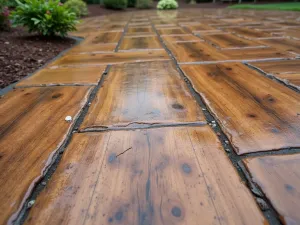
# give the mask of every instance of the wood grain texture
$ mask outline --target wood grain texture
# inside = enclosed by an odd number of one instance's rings
[[[253,66],[259,69],[268,74],[272,74],[291,73],[300,73],[300,60],[284,60],[282,61],[277,61],[261,62],[249,63]]]
[[[137,34],[147,33],[145,34],[151,33],[156,34],[152,31],[154,30],[150,27],[152,26],[147,26],[143,27],[139,26],[141,27],[129,27],[127,31],[127,34],[131,35],[134,34],[139,33]]]
[[[238,154],[242,154],[251,152],[275,150],[281,148],[296,147],[300,147],[300,126],[299,122],[300,98],[300,94],[264,76],[242,64],[236,63],[226,63],[228,64],[206,65],[182,65],[181,67],[186,75],[191,81],[195,89],[203,98],[211,110],[216,116],[226,134],[230,140]]]
[[[251,225],[268,224],[265,220],[247,188],[240,180],[234,168],[222,149],[216,137],[209,126],[197,128],[169,128],[149,129],[137,131],[116,131],[101,133],[93,133],[75,134],[59,165],[57,170],[50,182],[39,196],[25,224],[122,224],[126,225],[155,224],[159,225],[166,224],[204,225],[209,224],[247,224]]]
[[[162,39],[166,42],[176,42],[193,41],[203,41],[203,40],[193,35],[189,34],[185,35],[183,35],[177,36],[179,35],[169,36],[163,36]]]
[[[274,39],[268,39],[260,40],[259,42],[265,45],[270,46],[282,51],[286,51],[293,52],[299,54],[300,54],[300,40],[295,40],[284,38],[278,38]]]
[[[43,172],[50,164],[53,156],[58,148],[66,137],[68,131],[73,123],[67,123],[64,118],[69,115],[73,118],[77,116],[87,99],[90,87],[47,87],[43,88],[35,88],[17,89],[9,93],[0,99],[0,115],[1,119],[0,126],[0,171],[0,184],[1,188],[0,197],[0,224],[6,224],[8,220],[19,208],[24,199],[27,198],[35,182],[41,177]]]
[[[121,45],[120,46],[120,50],[129,50],[146,49],[163,49],[162,45],[161,45],[159,40],[158,37],[154,36],[145,36],[141,37],[125,37],[122,41]]]
[[[73,48],[69,51],[68,50],[67,54],[75,54],[92,53],[100,53],[113,52],[115,49],[117,45],[117,43],[101,44],[85,44],[83,43]]]
[[[182,26],[186,28],[191,32],[197,31],[210,30],[215,30],[217,29],[213,27],[208,25],[209,24],[198,24],[194,25],[184,25]]]
[[[272,37],[272,34],[268,32],[259,31],[257,30],[245,27],[234,27],[232,28],[227,28],[224,30],[228,31],[233,32],[241,36],[242,36],[253,39],[259,38]]]
[[[149,63],[144,63],[126,64],[112,67],[108,75],[105,79],[103,86],[97,94],[81,127],[82,129],[91,127],[114,126],[124,127],[125,126],[134,126],[136,127],[157,124],[193,122],[206,121],[200,107],[189,92],[185,83],[180,77],[173,64],[169,62],[151,62]]]
[[[98,67],[93,67],[71,68],[44,69],[39,71],[33,75],[23,80],[16,85],[17,87],[24,86],[43,86],[48,85],[46,86],[55,85],[95,85],[99,82],[104,71],[107,66],[102,66]]]
[[[82,44],[93,44],[114,43],[118,43],[122,35],[122,32],[100,32],[89,36]]]
[[[85,54],[71,55],[67,55],[55,61],[49,65],[49,67],[64,66],[74,67],[75,66],[95,66],[111,64],[118,64],[134,62],[153,61],[158,61],[169,60],[169,57],[165,50],[156,50],[152,51],[151,50],[147,51],[127,52],[106,53],[100,54]]]
[[[280,58],[287,59],[291,59],[295,58],[295,55],[290,53],[281,51],[275,48],[251,48],[247,49],[222,49],[220,52],[224,55],[229,59],[234,60],[242,60],[240,61],[247,60],[252,60],[271,59],[282,59]]]
[[[300,154],[295,154],[293,155],[289,155],[267,156],[261,157],[251,158],[244,160],[244,162],[251,175],[253,180],[262,190],[270,201],[273,206],[280,216],[280,218],[284,224],[291,225],[300,224],[300,217],[299,213],[300,203]]]
[[[166,28],[157,28],[158,33],[161,35],[169,35],[182,34],[186,34],[187,32],[181,28],[180,27],[168,28],[164,27]]]
[[[279,79],[287,84],[291,85],[299,89],[300,87],[300,60],[287,60],[283,61],[277,61],[267,62],[251,63],[251,65],[262,71],[267,74],[272,75]]]
[[[215,48],[203,42],[178,42],[176,43],[168,43],[167,45],[170,50],[174,55],[178,62],[188,62],[207,61],[211,61],[226,60],[227,58],[226,56],[222,54]]]
[[[234,48],[251,47],[264,46],[264,44],[261,44],[253,40],[248,40],[237,36],[233,34],[227,33],[221,33],[219,34],[208,34],[200,36],[202,37],[202,38],[211,42],[221,48]]]
[[[293,73],[289,74],[279,74],[275,76],[287,84],[291,85],[297,88],[298,89],[300,89],[300,73]]]

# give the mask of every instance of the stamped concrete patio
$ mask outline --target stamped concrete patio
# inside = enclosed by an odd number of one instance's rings
[[[21,81],[0,99],[0,190],[0,224],[121,224],[158,225],[183,224],[187,225],[230,224],[300,224],[300,50],[300,13],[263,11],[239,11],[208,9],[207,10],[145,11],[85,19],[73,36],[85,37],[81,43],[33,75]],[[65,121],[69,115],[73,121]]]

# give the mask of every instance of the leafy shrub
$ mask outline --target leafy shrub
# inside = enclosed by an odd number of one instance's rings
[[[10,13],[8,9],[6,0],[0,0],[0,30],[8,30],[10,26],[9,19],[9,15]]]
[[[127,0],[104,0],[104,4],[106,8],[119,9],[123,9],[127,7]]]
[[[151,0],[137,0],[136,4],[136,8],[143,9],[151,8],[153,3],[153,1]]]
[[[136,0],[128,0],[128,7],[135,7],[136,3]]]
[[[160,0],[158,4],[157,5],[157,9],[162,10],[177,9],[178,7],[178,3],[174,0]]]
[[[75,13],[77,17],[79,17],[83,16],[88,15],[88,12],[87,5],[84,1],[80,0],[68,0],[64,5],[73,12]]]
[[[78,22],[76,19],[75,13],[71,12],[57,0],[25,0],[23,4],[17,0],[18,5],[15,11],[11,15],[12,22],[13,26],[24,26],[28,28],[29,32],[36,32],[42,35],[47,36],[51,36],[58,35],[65,36],[68,31],[72,31],[77,30],[75,26]]]

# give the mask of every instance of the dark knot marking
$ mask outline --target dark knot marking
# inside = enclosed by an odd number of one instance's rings
[[[185,162],[182,166],[182,169],[185,173],[190,174],[191,172],[191,167],[186,163]]]
[[[294,187],[289,184],[285,184],[285,187],[288,192],[290,192],[294,191]]]
[[[176,103],[174,103],[173,105],[172,103],[172,108],[176,109],[180,109],[180,110],[185,108],[180,104]]]
[[[114,153],[110,154],[110,155],[108,159],[108,162],[111,163],[113,163],[117,157],[118,156]]]
[[[177,217],[181,217],[181,209],[179,207],[175,206],[176,207],[173,207],[171,211],[173,216]]]
[[[251,118],[256,118],[256,115],[251,113],[247,114],[247,116]]]
[[[115,219],[119,221],[122,220],[123,216],[123,212],[122,211],[118,211],[115,215]]]
[[[58,98],[63,95],[60,93],[56,93],[58,94],[55,94],[51,97],[54,99]]]

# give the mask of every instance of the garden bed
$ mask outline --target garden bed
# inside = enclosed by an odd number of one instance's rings
[[[59,54],[61,52],[69,48],[75,44],[75,40],[68,38],[44,38],[30,34],[22,28],[13,29],[8,32],[0,32],[0,88],[2,89],[10,84],[18,81],[29,74],[32,73]]]

